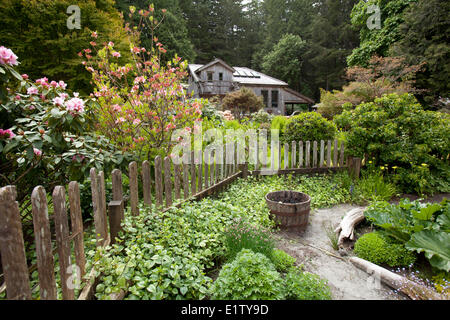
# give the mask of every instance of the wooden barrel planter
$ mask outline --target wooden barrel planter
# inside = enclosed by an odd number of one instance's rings
[[[306,228],[308,223],[310,211],[310,204],[311,200],[310,196],[304,193],[293,191],[278,191],[269,193],[265,196],[266,202],[272,217],[279,225],[281,230],[292,231],[304,231]]]

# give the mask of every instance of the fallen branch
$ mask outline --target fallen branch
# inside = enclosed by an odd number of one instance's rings
[[[390,287],[401,292],[414,300],[449,300],[449,296],[442,295],[427,287],[417,283],[370,262],[360,258],[352,257],[348,260],[354,265],[360,269],[375,277]]]
[[[338,245],[341,246],[345,239],[355,240],[354,230],[357,224],[364,220],[364,212],[365,208],[354,208],[346,213],[345,217],[343,219],[335,230],[336,233],[339,234]]]

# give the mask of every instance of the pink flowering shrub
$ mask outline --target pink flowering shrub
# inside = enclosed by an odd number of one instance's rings
[[[44,185],[49,192],[52,186],[59,184],[63,185],[72,180],[76,180],[82,183],[88,176],[90,168],[95,167],[109,173],[113,168],[117,168],[128,159],[128,155],[116,150],[106,137],[89,132],[93,124],[87,114],[90,101],[80,98],[76,92],[71,96],[66,90],[67,85],[62,81],[51,81],[45,77],[32,82],[27,75],[21,76],[12,68],[3,70],[8,71],[11,76],[8,82],[7,96],[0,105],[0,186],[9,185],[17,185],[18,201],[30,195],[33,187],[37,185]]]
[[[157,151],[168,154],[172,146],[171,137],[174,130],[190,126],[200,118],[202,106],[200,101],[189,99],[182,85],[182,79],[186,77],[187,62],[178,57],[164,65],[160,58],[166,51],[156,37],[152,37],[152,47],[147,49],[139,46],[137,42],[139,38],[139,31],[144,23],[146,28],[151,28],[153,35],[158,23],[154,18],[154,9],[151,5],[149,11],[142,10],[138,12],[141,17],[141,22],[137,29],[126,26],[132,45],[130,49],[133,63],[122,64],[120,58],[121,54],[114,47],[114,43],[110,42],[105,44],[99,51],[97,43],[90,49],[86,49],[80,54],[86,58],[83,63],[88,71],[92,73],[95,89],[92,95],[98,102],[95,112],[97,118],[96,129],[109,138],[121,149],[125,151],[132,151],[147,159],[151,152]],[[134,15],[134,8],[130,9]],[[98,35],[93,34],[93,39]],[[95,50],[96,55],[92,56]]]

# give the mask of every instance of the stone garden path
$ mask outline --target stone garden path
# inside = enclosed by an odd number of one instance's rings
[[[326,233],[326,226],[331,224],[334,229],[340,222],[347,211],[351,210],[355,206],[347,205],[340,205],[332,208],[324,209],[319,209],[311,212],[308,226],[305,232],[296,234],[284,232],[277,233],[278,243],[278,247],[284,250],[296,258],[298,265],[303,264],[305,270],[318,275],[327,280],[331,290],[333,299],[340,300],[392,300],[405,299],[397,294],[390,288],[381,283],[378,286],[368,274],[356,267],[348,261],[348,257],[354,253],[347,251],[349,255],[342,256],[332,248]]]

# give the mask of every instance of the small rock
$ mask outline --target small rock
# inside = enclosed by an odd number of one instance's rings
[[[342,256],[347,256],[348,254],[346,250],[342,248],[339,248],[338,253]]]

